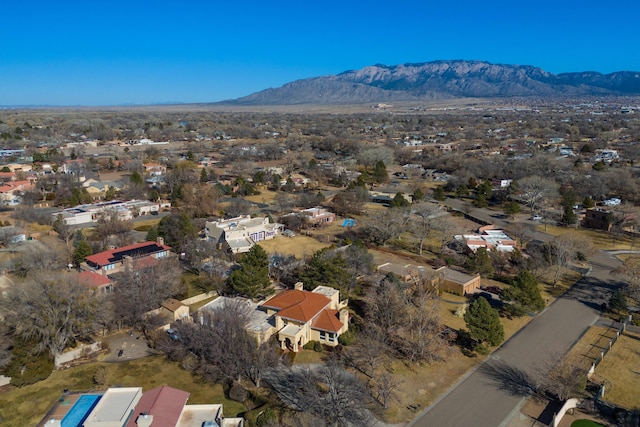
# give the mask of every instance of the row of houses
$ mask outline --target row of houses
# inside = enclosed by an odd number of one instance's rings
[[[38,427],[60,427],[69,426],[100,427],[152,427],[156,426],[171,427],[244,427],[243,418],[224,418],[222,404],[186,404],[191,394],[185,391],[164,385],[144,392],[141,387],[120,387],[110,388],[103,392],[79,393],[66,393],[38,425]]]
[[[130,220],[140,215],[145,215],[156,214],[162,209],[167,209],[171,207],[170,202],[155,202],[144,200],[116,201],[108,201],[85,205],[80,205],[72,208],[68,208],[51,213],[51,218],[54,221],[60,218],[68,225],[78,225],[90,223],[96,221],[107,212],[117,214],[119,219],[125,221]]]

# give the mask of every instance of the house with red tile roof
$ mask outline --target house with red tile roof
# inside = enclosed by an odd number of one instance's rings
[[[318,286],[312,291],[305,291],[300,281],[294,289],[281,292],[263,303],[262,307],[269,316],[273,315],[275,319],[275,329],[278,334],[278,340],[282,349],[289,349],[295,352],[310,341],[318,341],[323,344],[331,346],[337,346],[339,336],[348,330],[348,322],[349,316],[347,306],[349,300],[339,301],[339,290],[324,286]]]
[[[26,191],[33,190],[35,187],[32,181],[26,180],[20,181],[10,181],[1,186],[0,187],[0,200],[2,204],[15,204],[15,200],[19,199],[19,197],[22,193]]]
[[[113,249],[105,251],[85,257],[85,261],[89,267],[95,270],[101,270],[103,274],[115,272],[118,270],[124,270],[135,266],[141,268],[149,267],[157,264],[157,259],[167,257],[170,253],[171,247],[165,245],[163,238],[159,237],[156,242],[144,242]]]
[[[104,275],[97,273],[93,271],[84,271],[79,274],[78,280],[87,287],[91,289],[95,289],[99,293],[110,293],[113,289],[113,284],[112,280],[108,277]]]

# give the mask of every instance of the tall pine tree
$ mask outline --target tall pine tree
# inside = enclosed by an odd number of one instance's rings
[[[464,315],[464,319],[472,337],[482,344],[486,342],[493,346],[500,344],[504,339],[504,330],[499,318],[498,312],[491,307],[487,300],[483,297],[478,297],[468,308]]]
[[[239,259],[240,268],[232,272],[229,278],[229,284],[235,291],[252,299],[260,298],[267,296],[273,292],[268,273],[268,269],[269,261],[268,256],[262,247],[258,245],[254,245],[250,250]]]

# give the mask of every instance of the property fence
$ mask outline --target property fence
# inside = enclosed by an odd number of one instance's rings
[[[620,335],[626,331],[627,324],[632,321],[632,317],[630,314],[622,323],[620,327],[616,332],[616,333],[609,341],[607,345],[600,353],[600,354],[592,364],[587,374],[587,378],[590,379],[594,373],[596,368],[604,358],[618,339]],[[557,427],[565,414],[569,410],[577,407],[580,403],[580,400],[571,398],[565,402],[565,403],[558,413],[554,415],[552,425],[553,427]],[[604,396],[605,386],[601,384],[596,397],[596,401],[600,401]]]
[[[621,327],[616,331],[616,335],[611,338],[607,346],[602,350],[600,354],[592,364],[587,374],[587,378],[590,380],[596,368],[604,358],[605,356],[610,350],[621,334],[625,332],[627,324],[632,321],[632,317],[630,314],[622,323]]]

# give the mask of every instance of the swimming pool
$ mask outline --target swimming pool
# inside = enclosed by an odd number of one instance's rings
[[[97,395],[87,394],[79,397],[79,398],[62,420],[61,427],[82,427],[83,422],[93,409],[102,396],[103,395]]]

